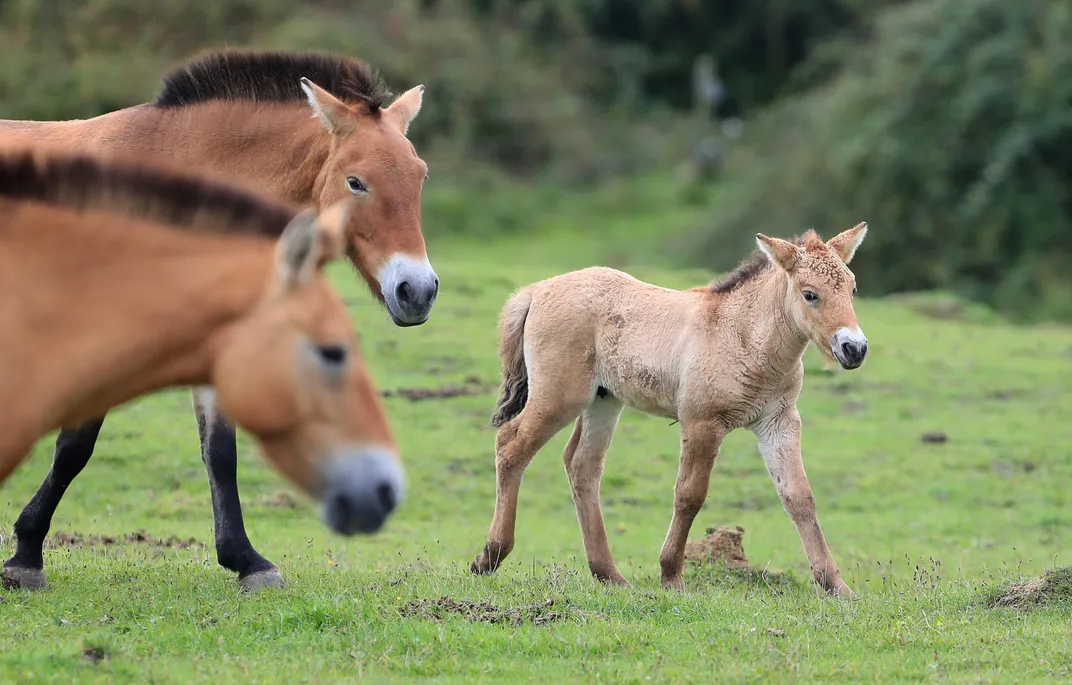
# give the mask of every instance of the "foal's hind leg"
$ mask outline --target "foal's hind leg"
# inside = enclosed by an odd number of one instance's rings
[[[471,564],[471,572],[477,574],[489,574],[495,571],[514,547],[518,494],[524,471],[535,455],[547,442],[581,412],[591,391],[589,382],[580,391],[558,393],[556,389],[550,389],[545,393],[537,393],[538,386],[532,387],[528,405],[520,414],[503,425],[499,430],[496,441],[496,465],[497,481],[495,510],[484,550]]]
[[[237,450],[235,430],[215,408],[215,395],[211,387],[195,388],[193,395],[203,459],[209,479],[213,512],[217,558],[220,565],[239,574],[239,583],[246,589],[253,590],[263,587],[286,585],[277,567],[258,553],[251,544],[245,530],[237,483]]]
[[[74,479],[88,464],[104,420],[104,418],[89,421],[73,429],[63,429],[57,434],[53,463],[47,476],[31,500],[22,511],[14,526],[14,532],[17,539],[16,553],[4,563],[2,577],[4,587],[34,589],[48,587],[43,570],[43,543],[51,525],[52,518],[64,494]]]
[[[624,405],[615,398],[605,397],[595,399],[578,419],[573,433],[563,454],[564,466],[570,482],[589,567],[593,575],[602,582],[623,585],[629,584],[616,567],[609,545],[600,503],[600,486],[607,452]]]

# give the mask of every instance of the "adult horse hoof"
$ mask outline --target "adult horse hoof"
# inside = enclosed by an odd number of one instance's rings
[[[21,567],[4,567],[2,573],[2,584],[3,588],[12,590],[16,589],[37,590],[47,588],[48,584],[42,569],[27,568]]]
[[[285,587],[286,584],[277,568],[273,568],[268,569],[250,574],[239,578],[239,583],[245,591],[255,591],[267,587]]]

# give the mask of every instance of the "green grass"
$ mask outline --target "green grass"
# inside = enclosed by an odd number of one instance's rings
[[[590,578],[560,456],[568,431],[564,431],[534,460],[521,491],[516,551],[495,577],[472,578],[467,565],[482,546],[494,499],[493,431],[487,426],[494,394],[414,401],[397,396],[386,400],[409,474],[409,498],[381,535],[347,540],[330,534],[304,499],[292,507],[278,494],[292,492],[240,436],[240,483],[250,534],[259,550],[278,563],[290,586],[247,596],[215,561],[208,490],[187,393],[176,390],[136,402],[109,416],[91,464],[67,493],[52,530],[118,536],[141,528],[158,539],[176,535],[209,543],[183,549],[129,543],[54,548],[46,552],[47,591],[0,593],[0,682],[440,682],[444,683],[913,681],[968,682],[1058,682],[1072,675],[1072,633],[1067,602],[1026,611],[986,608],[990,597],[1005,584],[1066,563],[1071,507],[1072,329],[1014,328],[967,308],[965,317],[924,297],[895,301],[860,300],[857,309],[872,352],[861,371],[826,374],[813,350],[801,403],[805,458],[827,540],[859,601],[826,599],[814,589],[799,540],[775,493],[749,433],[732,433],[715,468],[710,497],[692,532],[720,524],[740,524],[751,563],[789,573],[778,584],[703,568],[688,570],[685,595],[659,589],[658,553],[670,519],[679,427],[629,411],[610,451],[604,484],[605,511],[613,551],[632,588],[603,588]],[[538,278],[595,262],[609,262],[667,286],[689,286],[708,280],[709,273],[675,271],[663,264],[652,214],[596,208],[570,226],[561,210],[539,231],[497,240],[429,236],[444,288],[432,319],[419,329],[395,329],[344,267],[334,273],[350,299],[366,352],[382,389],[437,388],[476,378],[489,388],[499,381],[494,321],[510,290]],[[7,531],[48,468],[54,436],[49,436],[0,491],[0,530]],[[444,597],[491,607],[420,604]],[[944,444],[920,441],[927,432],[944,432]],[[4,537],[0,553],[9,557],[14,542]],[[681,209],[673,221],[688,222],[692,210]]]

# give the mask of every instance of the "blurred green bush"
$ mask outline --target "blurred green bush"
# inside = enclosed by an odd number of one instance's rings
[[[1065,0],[920,0],[879,13],[870,38],[825,45],[799,74],[806,87],[771,108],[752,125],[747,142],[729,163],[736,177],[733,199],[700,228],[690,247],[697,260],[723,267],[761,232],[783,235],[814,227],[828,235],[866,219],[872,230],[853,267],[862,274],[861,291],[870,295],[900,291],[948,289],[985,302],[1014,317],[1072,319],[1072,109],[1072,3]]]

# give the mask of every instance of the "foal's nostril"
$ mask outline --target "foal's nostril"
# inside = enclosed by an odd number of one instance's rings
[[[388,483],[381,483],[376,489],[376,496],[379,503],[383,510],[385,516],[393,511],[397,503],[394,488]]]
[[[860,359],[861,359],[865,358],[867,353],[868,349],[867,343],[865,341],[860,348],[859,355]]]

